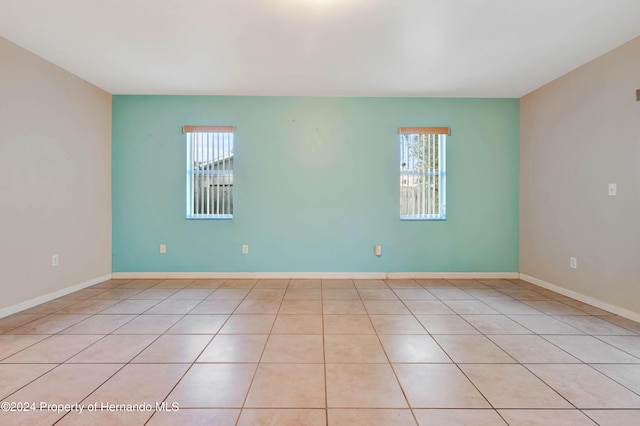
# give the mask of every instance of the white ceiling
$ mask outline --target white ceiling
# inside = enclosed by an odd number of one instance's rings
[[[640,0],[0,0],[0,35],[113,94],[205,94],[262,95],[383,96],[519,97],[571,70],[640,35]]]

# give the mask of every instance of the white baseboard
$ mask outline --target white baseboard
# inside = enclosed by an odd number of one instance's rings
[[[13,305],[0,309],[0,318],[2,318],[47,302],[99,283],[111,279],[112,275],[113,274],[109,273],[77,284],[45,295],[41,296]]]
[[[520,275],[516,272],[392,272],[386,274],[386,279],[517,279]]]
[[[519,275],[521,280],[525,281],[574,299],[631,320],[633,321],[640,322],[640,313],[628,310],[608,303],[592,297],[559,286],[531,276],[520,273]]]
[[[345,279],[349,278],[368,279],[385,279],[386,273],[361,273],[339,272],[113,272],[113,279],[322,279]]]
[[[113,272],[112,279],[448,279],[517,279],[520,275],[516,272],[391,272],[387,273],[383,272]]]

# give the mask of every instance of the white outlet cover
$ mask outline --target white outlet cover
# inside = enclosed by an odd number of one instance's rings
[[[616,196],[617,194],[617,184],[613,183],[610,183],[608,187],[608,195],[611,196]]]

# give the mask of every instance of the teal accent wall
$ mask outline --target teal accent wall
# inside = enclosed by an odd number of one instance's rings
[[[519,246],[519,99],[385,98],[158,96],[117,95],[113,97],[112,162],[113,272],[518,272]],[[182,125],[236,125],[234,172],[234,218],[230,220],[185,220],[186,144]],[[447,151],[447,219],[443,221],[400,221],[399,216],[399,158],[397,128],[403,126],[450,126]],[[373,245],[382,244],[382,257],[373,255]],[[242,244],[249,244],[249,255],[241,255]],[[167,244],[167,254],[159,254],[159,244]]]

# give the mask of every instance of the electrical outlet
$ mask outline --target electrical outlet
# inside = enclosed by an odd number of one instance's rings
[[[166,254],[166,245],[164,244],[160,244],[160,253],[162,254]]]
[[[608,187],[608,195],[611,196],[616,196],[617,194],[617,186],[615,183],[611,183]]]
[[[571,257],[570,260],[570,265],[569,263],[570,268],[575,269],[577,269],[577,258],[573,257]]]
[[[379,256],[381,256],[382,253],[382,249],[381,245],[375,245],[374,248],[374,255]]]
[[[242,254],[248,254],[249,250],[248,245],[242,245]]]
[[[54,254],[51,259],[51,265],[55,267],[59,265],[59,256],[60,255]]]

